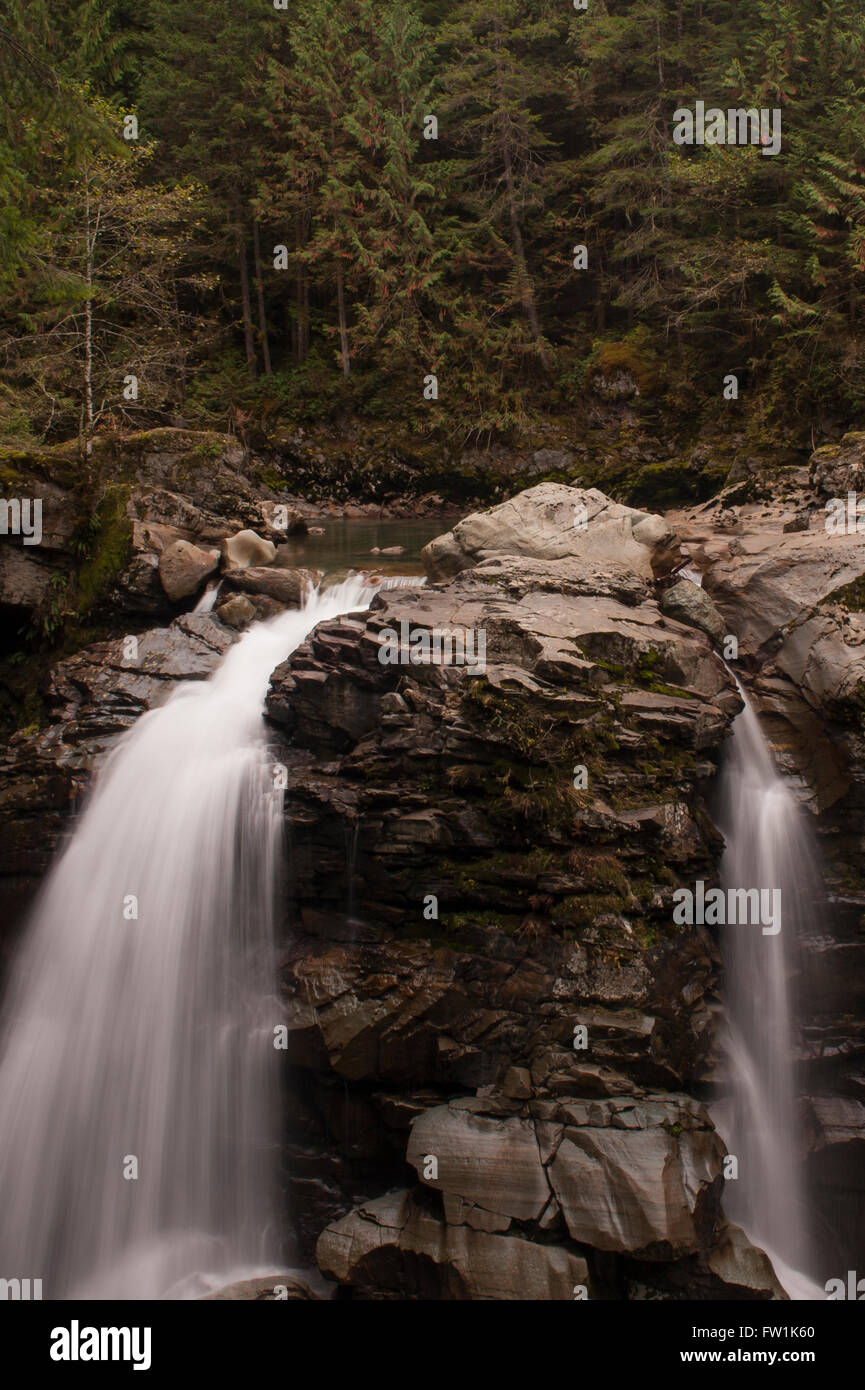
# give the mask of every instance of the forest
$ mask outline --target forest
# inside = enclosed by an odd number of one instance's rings
[[[862,293],[865,276],[865,13],[857,0],[588,0],[438,0],[69,0],[2,0],[0,21],[0,440],[11,445],[77,440],[86,453],[95,434],[169,424],[256,431],[380,422],[419,436],[482,443],[518,439],[544,420],[589,418],[592,380],[616,398],[618,381],[630,382],[634,419],[647,431],[735,430],[774,447],[800,449],[856,420],[865,394]],[[751,143],[676,143],[674,114],[697,104],[780,112],[783,134],[777,158]]]

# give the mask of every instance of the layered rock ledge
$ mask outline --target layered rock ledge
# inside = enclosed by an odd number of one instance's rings
[[[577,1284],[602,1297],[677,1297],[686,1286],[713,1297],[781,1297],[765,1261],[720,1215],[723,1148],[697,1098],[713,1068],[717,948],[706,929],[672,925],[674,887],[715,875],[720,845],[704,801],[730,723],[741,705],[732,679],[704,632],[662,613],[654,582],[682,560],[666,525],[625,508],[617,545],[591,528],[609,522],[608,508],[581,490],[543,484],[505,508],[532,520],[498,551],[495,513],[461,524],[486,542],[450,583],[380,593],[369,612],[322,625],[273,675],[267,703],[278,758],[288,767],[289,911],[292,928],[281,963],[295,1119],[289,1171],[299,1229],[325,1270],[362,1297],[572,1298]],[[461,665],[422,659],[425,648],[461,632],[475,656],[483,634],[485,659]],[[429,548],[434,572],[453,547],[448,539]],[[585,529],[561,522],[589,502]],[[638,527],[651,543],[634,554]]]

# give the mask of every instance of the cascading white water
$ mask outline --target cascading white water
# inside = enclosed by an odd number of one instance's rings
[[[367,606],[376,590],[353,578],[310,599],[306,608],[255,626],[231,650],[210,681],[185,683],[162,707],[143,716],[112,750],[68,846],[45,883],[10,980],[0,1027],[0,1277],[42,1279],[44,1298],[147,1298],[192,1296],[253,1272],[273,1272],[280,1254],[274,1186],[278,1132],[273,943],[274,893],[280,846],[283,793],[275,791],[261,713],[270,674],[320,620]]]
[[[756,714],[739,685],[745,707],[735,720],[721,778],[718,823],[727,843],[721,866],[722,889],[781,889],[781,929],[776,935],[764,934],[759,925],[728,925],[722,929],[722,952],[725,969],[727,1015],[726,1048],[730,1093],[716,1109],[716,1122],[730,1153],[738,1158],[738,1179],[726,1182],[724,1205],[729,1217],[743,1227],[752,1241],[770,1255],[780,1280],[792,1298],[822,1297],[804,1274],[811,1265],[810,1233],[803,1187],[794,1080],[796,1045],[791,985],[798,947],[820,892],[820,876],[812,841],[797,802],[776,768]]]

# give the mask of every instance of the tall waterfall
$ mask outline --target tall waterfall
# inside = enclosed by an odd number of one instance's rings
[[[777,770],[753,708],[739,686],[745,706],[734,723],[730,745],[721,776],[719,824],[727,842],[720,869],[723,889],[781,889],[781,929],[776,935],[764,934],[757,925],[728,925],[722,929],[722,950],[726,976],[728,1100],[717,1107],[716,1121],[731,1154],[738,1158],[738,1178],[725,1183],[725,1210],[772,1259],[779,1278],[792,1298],[824,1297],[804,1276],[812,1265],[811,1242],[802,1178],[801,1148],[794,1081],[797,1044],[791,983],[799,944],[809,923],[809,912],[820,900],[820,875],[811,837],[795,799]]]
[[[87,807],[43,889],[11,977],[0,1026],[0,1276],[43,1280],[44,1298],[147,1298],[192,1296],[253,1272],[275,1271],[280,1254],[274,1182],[278,1136],[273,940],[275,887],[280,849],[282,792],[274,790],[261,713],[270,674],[320,620],[367,605],[375,590],[353,579],[313,597],[306,608],[253,627],[233,648],[210,681],[182,684],[164,706],[145,715],[119,741],[104,765]]]

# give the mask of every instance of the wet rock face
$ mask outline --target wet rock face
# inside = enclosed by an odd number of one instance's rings
[[[831,1251],[824,1254],[823,1279],[842,1277],[861,1260],[862,1234],[865,1229],[865,1101],[854,1096],[834,1094],[809,1097],[805,1105],[805,1125],[809,1146],[807,1165],[809,1183],[818,1217],[835,1233]],[[860,1095],[865,1094],[865,1087],[859,1086]],[[861,1056],[862,1037],[858,1041]]]
[[[315,1192],[319,1261],[362,1296],[399,1287],[436,1288],[438,1297],[515,1297],[520,1277],[549,1297],[574,1297],[570,1284],[611,1277],[609,1262],[637,1258],[673,1271],[696,1260],[709,1289],[722,1284],[705,1263],[719,1227],[720,1143],[687,1088],[699,1088],[711,1070],[717,951],[708,932],[672,925],[673,888],[713,874],[720,846],[701,796],[740,701],[707,636],[662,614],[645,575],[618,558],[606,567],[586,557],[494,554],[443,586],[379,593],[370,612],[323,624],[273,675],[267,703],[278,759],[288,767],[291,933],[282,966],[288,1061],[308,1103],[294,1155],[302,1170],[311,1147],[328,1153],[329,1183]],[[326,1098],[336,1077],[363,1108],[364,1149],[355,1155]],[[434,641],[462,632],[465,664],[454,664]],[[487,1250],[498,1250],[499,1283],[485,1274]]]
[[[400,1298],[495,1300],[573,1300],[577,1287],[587,1288],[589,1277],[585,1259],[558,1246],[540,1244],[517,1235],[504,1237],[447,1222],[420,1204],[407,1191],[396,1191],[366,1203],[322,1233],[316,1252],[321,1271],[374,1297],[389,1293]]]
[[[3,487],[3,507],[13,497],[20,503],[22,497],[33,503],[38,500],[41,509],[38,527],[34,530],[36,516],[32,509],[27,519],[31,536],[13,534],[14,517],[6,517],[7,530],[0,537],[0,604],[11,609],[32,610],[46,599],[52,585],[68,573],[72,562],[72,549],[75,516],[66,491],[37,473],[22,476],[18,487]]]

